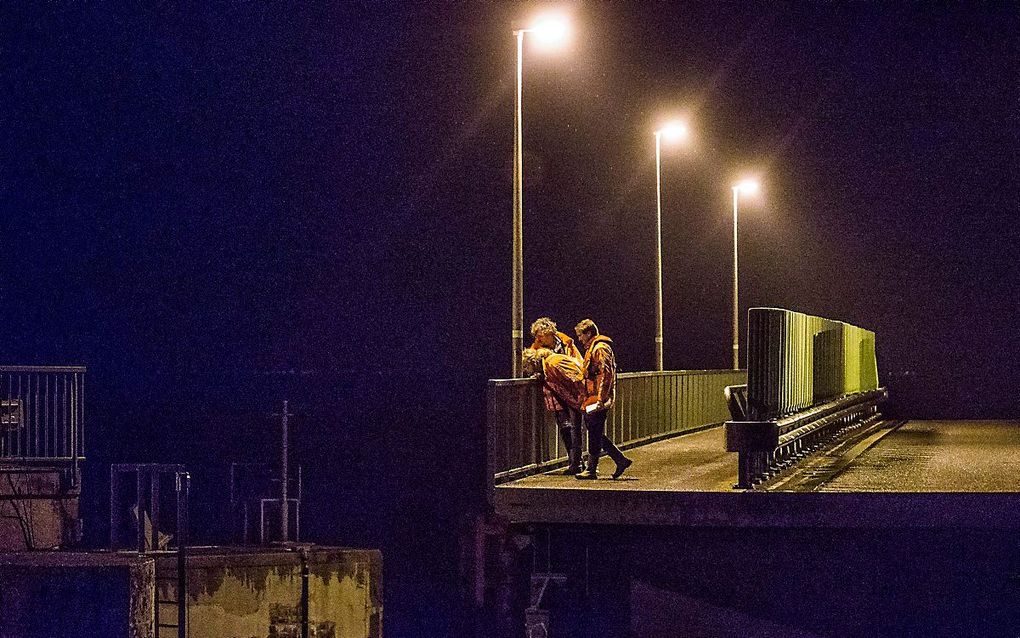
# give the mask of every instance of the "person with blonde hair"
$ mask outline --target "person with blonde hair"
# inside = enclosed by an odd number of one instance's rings
[[[581,355],[572,338],[558,330],[555,322],[550,317],[541,317],[531,324],[531,333],[534,339],[533,344],[522,353],[524,373],[529,376],[543,377],[547,380],[543,385],[544,404],[547,411],[553,414],[560,434],[568,454],[568,465],[563,474],[574,475],[581,470],[581,431],[580,404],[571,398],[561,396],[553,387],[565,392],[567,387],[566,378],[559,369],[563,365],[570,367],[570,360],[580,370]],[[549,383],[546,360],[551,356],[556,357],[551,364],[553,383]]]

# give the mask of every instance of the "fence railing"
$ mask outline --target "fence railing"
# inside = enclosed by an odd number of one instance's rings
[[[620,446],[631,446],[726,421],[729,417],[724,391],[725,386],[746,383],[746,372],[738,370],[703,370],[623,373],[618,376],[616,401],[606,425],[608,435]],[[489,380],[487,403],[487,474],[496,484],[552,469],[567,462],[552,414],[544,409],[541,381],[528,379]]]
[[[746,389],[746,410],[727,423],[727,450],[738,452],[738,487],[748,489],[793,465],[807,453],[848,432],[878,419],[878,405],[888,397],[879,385],[873,332],[841,322],[776,308],[751,308],[748,314],[748,385]]]
[[[84,376],[86,369],[82,366],[0,366],[0,459],[15,459],[27,461],[48,460],[70,461],[75,465],[84,458]]]
[[[879,385],[875,352],[875,336],[873,332],[845,323],[778,308],[751,308],[748,313],[748,366],[749,382],[746,396],[751,420],[776,419],[843,396],[877,389]]]

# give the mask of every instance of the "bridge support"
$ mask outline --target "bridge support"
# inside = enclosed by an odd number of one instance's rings
[[[631,574],[628,565],[629,547],[613,534],[597,528],[553,525],[525,526],[496,524],[491,520],[486,522],[481,537],[476,536],[473,562],[475,623],[473,635],[489,638],[579,638],[594,635],[629,635]]]
[[[738,481],[734,488],[751,489],[758,483],[794,464],[809,452],[851,428],[870,422],[878,415],[878,405],[888,398],[887,390],[881,389],[855,394],[779,419],[766,421],[727,421],[726,426],[726,450],[738,453]]]

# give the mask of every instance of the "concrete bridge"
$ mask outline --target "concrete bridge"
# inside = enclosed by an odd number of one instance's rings
[[[633,448],[628,454],[635,462],[623,478],[589,483],[551,474],[537,474],[495,486],[494,511],[500,518],[515,524],[555,524],[771,527],[926,527],[951,526],[1020,529],[1020,453],[1020,423],[1013,421],[924,421],[882,420],[832,444],[753,490],[734,489],[738,479],[736,452],[726,452],[725,429],[722,425]]]
[[[618,480],[579,481],[553,472],[563,464],[553,425],[544,420],[537,381],[490,381],[488,428],[489,513],[475,540],[474,601],[493,618],[493,635],[602,635],[701,636],[1016,635],[1020,630],[1020,480],[1020,423],[1013,421],[922,421],[880,413],[886,390],[879,384],[872,333],[852,326],[777,309],[750,310],[748,371],[683,371],[621,375],[618,402],[607,428],[635,464]]]

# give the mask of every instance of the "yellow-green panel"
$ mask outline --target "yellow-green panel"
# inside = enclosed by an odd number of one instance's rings
[[[768,308],[752,308],[748,316],[748,402],[753,418],[763,420],[789,414],[844,395],[876,389],[879,385],[875,352],[875,335],[870,331],[841,322],[782,309]]]

